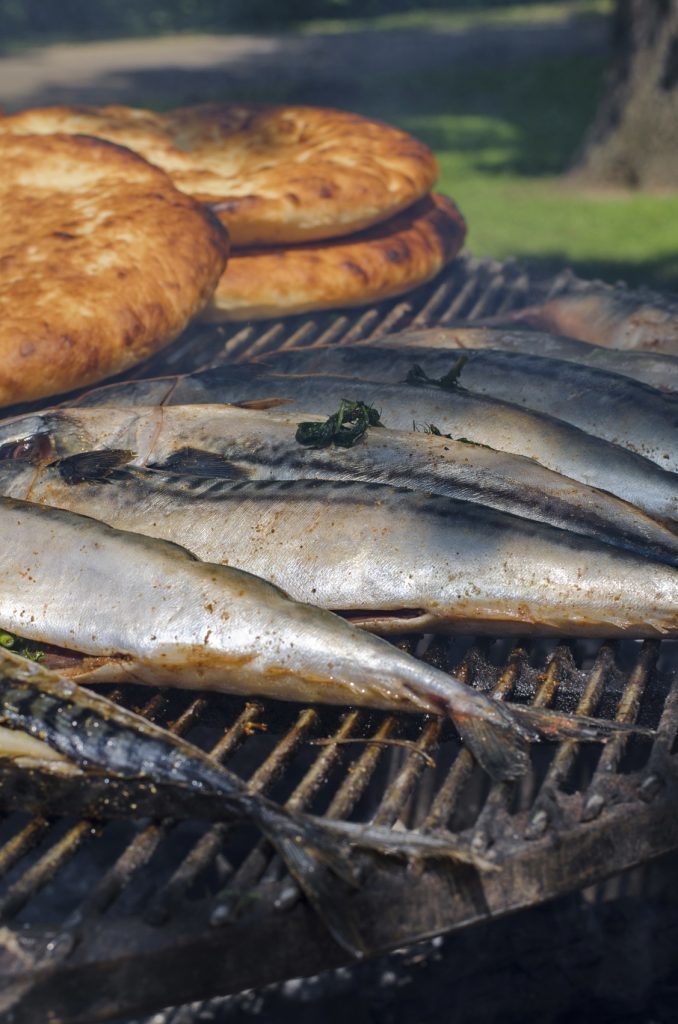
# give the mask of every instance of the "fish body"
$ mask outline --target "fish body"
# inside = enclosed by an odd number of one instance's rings
[[[295,480],[238,484],[136,471],[101,484],[45,487],[34,498],[92,514],[116,528],[183,542],[198,558],[246,570],[274,583],[296,600],[338,611],[376,633],[454,630],[463,632],[597,636],[670,637],[678,635],[678,572],[674,567],[627,554],[602,543],[475,504],[370,483]],[[386,672],[383,648],[377,647],[359,670],[340,660],[339,638],[333,655],[317,659],[311,687],[305,686],[302,658],[306,653],[302,635],[295,642],[290,629],[290,651],[276,633],[274,656],[252,658],[253,636],[265,647],[273,642],[250,603],[246,605],[247,629],[230,612],[225,629],[219,630],[218,608],[205,614],[208,599],[200,589],[194,601],[193,660],[187,651],[190,676],[203,685],[218,685],[221,678],[251,679],[249,692],[281,697],[293,683],[296,698],[390,706],[412,703],[405,688],[379,686]],[[106,600],[106,619],[85,651],[134,655],[133,673],[143,678],[152,647],[128,650],[114,625],[119,618],[114,590]],[[154,675],[181,671],[169,640],[177,606],[171,595],[175,582],[168,576],[161,589],[170,607],[154,614]],[[230,674],[228,660],[213,672],[199,645],[226,647],[224,636],[235,630],[239,643],[229,655],[236,669]],[[9,630],[41,640],[14,614],[6,603],[0,622]],[[50,634],[50,642],[69,647],[77,645],[72,636]],[[13,588],[47,602],[21,579]],[[154,575],[145,587],[152,595],[158,584]],[[106,552],[101,546],[96,557],[100,563]],[[424,701],[421,710],[435,709]]]
[[[291,349],[261,358],[276,372],[296,374],[328,373],[396,383],[404,380],[415,365],[419,365],[428,377],[437,379],[445,376],[461,356],[464,360],[459,379],[460,386],[475,393],[489,396],[555,417],[594,435],[626,448],[657,463],[662,468],[675,473],[678,468],[678,399],[622,375],[561,360],[498,350],[443,350],[421,347],[392,349],[378,346],[355,345]]]
[[[179,404],[234,402],[258,408],[272,408],[292,414],[299,412],[328,416],[346,398],[376,407],[386,428],[408,430],[433,424],[443,433],[535,460],[548,469],[618,496],[658,519],[678,520],[678,475],[658,467],[654,462],[552,417],[461,388],[448,392],[436,387],[381,383],[322,374],[299,376],[267,373],[264,366],[225,366],[187,376],[111,385],[83,395],[76,405],[92,407],[134,406],[140,400],[172,405]]]
[[[132,409],[61,409],[0,425],[0,493],[98,515],[97,493],[105,500],[109,467],[105,451],[121,452],[120,464],[130,467],[154,467],[181,474],[217,477],[232,481],[302,479],[351,479],[395,485],[483,504],[578,533],[674,565],[678,556],[678,534],[615,496],[554,473],[531,459],[422,432],[371,428],[352,448],[309,448],[295,441],[296,418],[230,406],[191,405]],[[103,487],[92,486],[89,510],[66,481],[74,476],[104,481]],[[193,515],[199,519],[203,505],[196,501]]]
[[[422,348],[478,350],[488,349],[519,353],[568,361],[619,374],[642,382],[663,391],[678,393],[678,357],[650,351],[611,349],[573,338],[529,329],[518,329],[477,326],[451,326],[408,330],[382,336],[364,343],[395,348]]]

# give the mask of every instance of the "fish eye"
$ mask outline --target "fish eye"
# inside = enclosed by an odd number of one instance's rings
[[[36,463],[45,459],[52,453],[52,441],[48,434],[34,434],[30,437],[12,441],[0,446],[0,461],[24,461]]]

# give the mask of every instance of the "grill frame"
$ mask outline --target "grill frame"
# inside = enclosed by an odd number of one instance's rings
[[[674,810],[678,786],[678,760],[672,752],[678,724],[678,682],[675,644],[518,643],[493,656],[490,641],[471,647],[463,637],[419,652],[504,699],[513,693],[542,705],[565,699],[567,707],[633,722],[649,701],[660,731],[638,766],[627,756],[628,739],[619,736],[588,761],[574,742],[563,743],[536,757],[534,775],[517,784],[486,785],[469,752],[455,747],[449,730],[433,719],[348,711],[341,716],[300,707],[286,712],[296,717],[289,728],[275,705],[226,700],[212,755],[231,765],[267,724],[273,749],[246,774],[254,786],[277,795],[282,784],[289,807],[311,807],[343,762],[349,764],[323,810],[333,816],[357,815],[389,827],[415,824],[431,831],[447,826],[468,793],[477,804],[477,816],[457,833],[459,840],[496,863],[500,871],[480,874],[466,865],[410,864],[366,857],[365,885],[347,895],[371,952],[378,953],[536,904],[594,883],[678,848],[678,823]],[[84,1024],[240,990],[345,964],[350,957],[336,945],[257,836],[250,839],[228,884],[254,895],[249,905],[235,916],[231,897],[191,896],[196,883],[231,847],[236,831],[224,823],[206,827],[138,911],[124,912],[124,899],[164,844],[175,842],[180,829],[165,821],[135,824],[117,856],[108,856],[92,887],[57,921],[39,916],[45,893],[115,826],[32,818],[13,828],[16,815],[6,818],[0,853],[0,1013],[18,1024],[42,1018]],[[145,364],[135,376],[176,373],[281,348],[374,337],[407,327],[438,326],[503,314],[579,285],[569,272],[547,282],[534,282],[519,266],[463,257],[434,283],[406,297],[368,309],[290,318],[266,324],[195,328],[163,355]],[[153,691],[130,697],[129,688],[112,695],[141,702],[135,708],[191,738],[219,699],[192,695],[181,700]],[[340,742],[370,729],[379,741],[387,740],[403,727],[410,747],[387,748],[380,742],[352,749]],[[292,791],[286,781],[299,776],[298,755],[309,752],[306,740],[317,732],[329,734]],[[421,752],[434,756],[440,770],[433,774]],[[583,773],[581,787],[571,782],[574,769]]]

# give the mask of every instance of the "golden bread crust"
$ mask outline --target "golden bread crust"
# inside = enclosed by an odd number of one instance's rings
[[[0,144],[0,404],[11,404],[55,394],[98,381],[134,365],[173,339],[208,299],[226,263],[228,237],[217,220],[195,201],[175,189],[167,175],[127,149],[90,137],[65,135],[3,136]]]
[[[431,279],[456,255],[463,243],[466,231],[464,220],[453,202],[444,196],[432,195],[386,222],[351,237],[326,243],[316,242],[288,248],[247,251],[233,254],[212,298],[200,316],[211,321],[261,319],[313,311],[369,304],[398,295]]]
[[[0,118],[0,130],[10,132],[79,132],[99,136],[129,147],[168,172],[177,187],[212,207],[228,229],[234,247],[287,244],[348,235],[390,217],[430,192],[438,173],[436,161],[428,147],[399,129],[346,112],[303,106],[275,107],[246,104],[207,104],[160,113],[121,106],[40,108]]]

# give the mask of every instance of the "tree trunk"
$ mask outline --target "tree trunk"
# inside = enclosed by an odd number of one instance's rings
[[[678,0],[617,0],[613,21],[613,55],[606,90],[594,121],[574,162],[571,176],[584,183],[650,188],[678,188]]]

